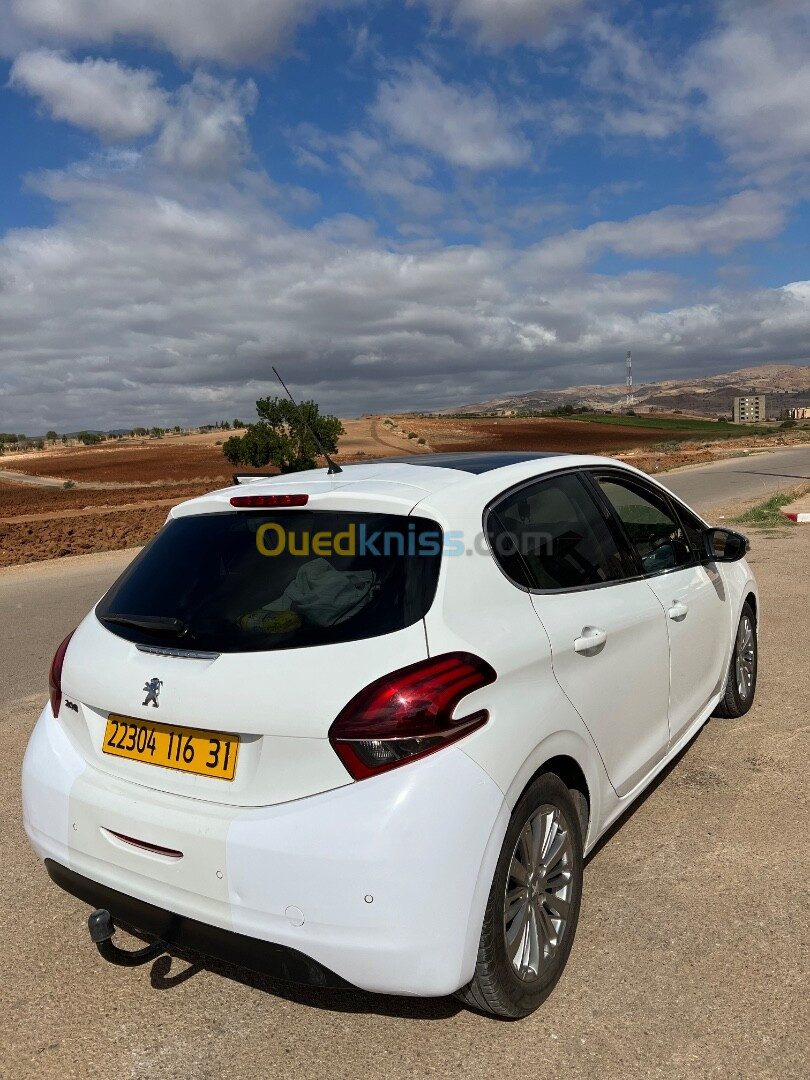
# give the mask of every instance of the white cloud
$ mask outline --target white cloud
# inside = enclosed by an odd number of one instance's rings
[[[535,264],[562,272],[594,262],[608,250],[630,257],[655,258],[687,255],[705,250],[717,254],[726,254],[744,242],[769,239],[781,232],[786,220],[786,206],[779,194],[752,189],[738,193],[717,204],[697,207],[671,206],[623,221],[603,221],[547,239],[533,249],[529,257]]]
[[[337,135],[326,132],[309,124],[302,124],[287,133],[298,163],[304,167],[327,173],[330,169],[330,161],[355,184],[373,196],[381,196],[392,199],[401,208],[420,217],[432,217],[441,212],[445,204],[445,196],[429,184],[432,172],[430,166],[424,159],[413,154],[392,152],[380,139],[363,132],[357,131]]]
[[[0,402],[0,426],[29,431],[192,421],[250,411],[254,399],[276,391],[267,373],[275,361],[301,393],[316,395],[326,409],[348,415],[379,409],[440,406],[489,397],[503,389],[593,381],[593,365],[616,361],[616,371],[602,369],[606,378],[617,377],[628,339],[645,359],[645,378],[662,377],[676,362],[682,372],[708,370],[735,362],[806,361],[810,324],[810,286],[716,292],[696,299],[678,277],[644,270],[608,277],[559,268],[501,244],[400,248],[379,237],[359,219],[343,216],[308,231],[292,227],[239,184],[206,185],[190,178],[182,184],[141,170],[135,178],[115,172],[94,177],[54,173],[39,188],[64,206],[54,226],[12,231],[0,243]],[[661,222],[675,235],[677,213],[630,220],[623,241],[619,223],[601,223],[616,231],[611,242],[630,251],[647,250],[654,229],[658,248],[677,249],[676,241],[662,239]],[[695,227],[723,232],[723,207],[697,215]],[[150,189],[135,190],[133,178]]]
[[[10,72],[10,84],[39,98],[54,118],[97,133],[101,138],[111,140],[127,140],[150,134],[166,111],[167,96],[157,85],[157,73],[148,70],[128,68],[115,61],[88,58],[81,62],[74,61],[59,53],[41,49],[22,53],[15,61]]]
[[[581,9],[583,0],[411,0],[411,2],[425,4],[438,19],[449,19],[454,27],[473,30],[480,44],[495,47],[528,42],[534,44],[541,42],[550,32],[567,23],[570,17]]]
[[[241,85],[233,80],[220,80],[198,70],[190,82],[177,92],[175,105],[167,119],[154,150],[160,163],[176,172],[199,175],[214,179],[230,175],[250,153],[246,116],[254,111],[258,98],[257,88],[251,79]]]
[[[363,0],[236,0],[230,4],[222,0],[11,0],[12,8],[19,23],[51,40],[73,42],[109,43],[122,38],[145,41],[167,49],[181,58],[215,60],[236,64],[258,60],[288,47],[296,28],[315,17],[321,10],[346,6]]]
[[[592,126],[602,134],[621,136],[638,136],[650,139],[664,139],[685,128],[691,121],[691,113],[686,101],[680,66],[655,53],[649,43],[637,37],[629,30],[611,23],[603,17],[592,17],[584,27],[584,37],[590,56],[583,73],[583,82],[588,92],[586,109],[593,117]]]
[[[415,65],[409,71],[382,84],[372,111],[373,118],[385,127],[396,141],[423,148],[457,166],[477,171],[501,167],[514,167],[525,161],[530,155],[530,145],[516,129],[513,121],[488,90],[476,91],[469,88],[445,83],[423,65]]]
[[[733,163],[765,180],[779,180],[796,170],[807,170],[810,152],[810,9],[805,0],[760,0],[756,3],[724,3],[721,26],[695,50],[688,68],[687,84],[704,94],[703,125],[726,148]]]

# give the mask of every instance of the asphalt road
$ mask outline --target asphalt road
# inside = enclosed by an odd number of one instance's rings
[[[757,451],[744,456],[675,471],[656,477],[666,486],[701,514],[733,505],[738,502],[766,499],[773,494],[810,482],[810,445],[763,452]]]
[[[229,966],[176,955],[133,970],[110,967],[97,956],[86,937],[86,907],[54,888],[25,841],[20,819],[19,772],[23,749],[46,692],[47,668],[54,648],[133,555],[123,552],[0,571],[0,615],[6,632],[0,658],[0,797],[7,825],[0,831],[0,1015],[4,1017],[0,1077],[7,1078],[243,1078],[491,1076],[522,1080],[548,1074],[598,1078],[803,1078],[810,1058],[808,952],[810,924],[806,900],[810,871],[806,841],[809,688],[805,629],[810,593],[810,525],[755,535],[751,559],[761,585],[763,609],[760,684],[755,708],[739,721],[713,721],[588,860],[580,927],[566,974],[546,1005],[529,1020],[513,1025],[477,1017],[449,999],[424,1001],[286,987]],[[802,482],[810,457],[790,451],[667,476],[666,483],[707,512],[706,498],[725,506],[731,484],[734,500]]]

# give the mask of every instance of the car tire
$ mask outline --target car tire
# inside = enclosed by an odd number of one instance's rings
[[[539,775],[525,791],[514,810],[502,846],[485,911],[474,978],[455,995],[468,1006],[483,1013],[502,1018],[517,1019],[531,1014],[549,995],[562,974],[573,943],[581,902],[583,867],[583,834],[579,809],[567,786],[552,772]]]
[[[755,698],[758,666],[757,624],[752,607],[746,602],[743,607],[729,665],[725,690],[723,697],[714,711],[715,716],[723,718],[734,718],[742,716],[749,711]]]

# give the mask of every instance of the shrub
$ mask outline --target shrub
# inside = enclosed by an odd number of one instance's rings
[[[232,436],[223,443],[223,453],[231,464],[258,467],[270,464],[279,468],[282,473],[294,472],[314,468],[319,450],[312,433],[314,431],[328,455],[336,452],[338,438],[345,432],[338,418],[330,415],[320,415],[319,406],[313,401],[304,401],[298,407],[286,398],[264,398],[257,401],[256,405],[259,422],[248,425],[243,436]]]

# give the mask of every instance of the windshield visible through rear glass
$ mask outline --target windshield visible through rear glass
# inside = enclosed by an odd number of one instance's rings
[[[96,615],[109,631],[136,643],[202,651],[239,652],[298,648],[367,638],[395,632],[421,619],[430,607],[437,585],[443,534],[435,521],[391,515],[326,511],[295,510],[221,513],[171,519],[129,567],[96,607]]]

